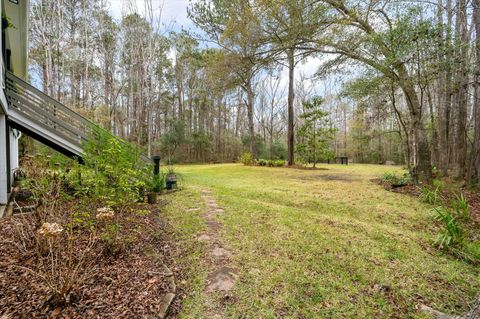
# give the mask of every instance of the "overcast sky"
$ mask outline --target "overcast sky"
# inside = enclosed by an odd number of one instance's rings
[[[186,29],[193,28],[194,26],[187,16],[187,7],[190,0],[151,0],[156,17],[161,14],[161,19],[163,24],[167,25],[179,30],[183,27]],[[129,1],[127,0],[109,0],[110,10],[115,18],[120,18],[123,10]],[[144,14],[145,0],[135,0],[138,9],[141,14]]]
[[[187,18],[187,8],[190,1],[188,0],[152,0],[153,8],[157,17],[161,12],[161,23],[167,28],[174,31],[178,31],[182,29],[191,30],[195,31],[195,25]],[[316,71],[320,63],[320,59],[316,58],[310,58],[305,61],[305,63],[298,65],[296,69],[296,74],[297,80],[301,73],[308,77],[312,76]],[[119,19],[124,11],[129,0],[109,0],[110,10],[112,14],[115,18]],[[135,0],[140,14],[144,13],[145,4],[144,0]],[[321,88],[321,82],[315,81],[314,82],[315,91],[319,94],[324,94],[325,88]],[[286,85],[288,78],[288,73],[287,69],[284,69],[281,74],[281,79],[282,85]]]

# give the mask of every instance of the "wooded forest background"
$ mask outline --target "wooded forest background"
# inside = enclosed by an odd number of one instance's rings
[[[115,134],[140,146],[150,155],[158,154],[178,162],[234,161],[246,150],[261,158],[286,159],[290,165],[295,162],[295,146],[299,141],[296,133],[301,124],[305,103],[318,94],[312,83],[324,81],[322,110],[328,113],[330,128],[337,129],[330,148],[335,156],[348,156],[353,162],[382,163],[389,161],[406,164],[416,179],[427,182],[432,179],[432,171],[476,184],[480,179],[480,13],[480,0],[397,1],[289,0],[200,0],[189,3],[189,16],[196,26],[196,30],[173,32],[150,0],[145,1],[141,9],[133,2],[125,2],[121,18],[114,19],[105,1],[68,0],[32,0],[30,19],[30,77],[48,94],[97,122]],[[295,70],[304,60],[320,57],[322,64],[313,77],[295,76]],[[284,68],[288,70],[288,78],[282,77]]]

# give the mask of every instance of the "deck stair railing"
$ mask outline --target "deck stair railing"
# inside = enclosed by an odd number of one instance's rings
[[[42,139],[50,145],[67,154],[81,158],[83,152],[82,147],[92,134],[92,129],[98,126],[86,118],[62,104],[25,81],[19,78],[9,71],[6,71],[6,77],[5,90],[7,99],[9,103],[8,115],[9,121],[20,128],[26,130]],[[144,160],[149,161],[147,157],[142,157]],[[118,138],[122,143],[126,142]]]

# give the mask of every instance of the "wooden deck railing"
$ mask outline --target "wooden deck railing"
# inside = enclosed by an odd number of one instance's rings
[[[94,123],[72,110],[8,71],[6,71],[6,95],[9,102],[9,108],[19,112],[26,118],[52,134],[52,137],[58,136],[78,147],[82,146],[83,142],[87,140],[87,128]]]
[[[54,143],[61,140],[68,142],[61,145],[69,144],[75,147],[67,150],[69,154],[73,154],[78,157],[82,157],[81,149],[90,136],[94,136],[95,132],[93,128],[98,126],[91,121],[72,110],[13,74],[6,70],[6,96],[9,103],[9,114],[13,110],[22,116],[27,122],[34,123],[37,130],[43,130],[43,136],[49,136],[50,142]],[[142,159],[147,162],[152,162],[148,157],[142,155]],[[110,135],[117,139],[122,143],[128,143],[112,134]]]

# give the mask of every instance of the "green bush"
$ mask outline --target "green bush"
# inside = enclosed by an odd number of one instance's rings
[[[158,193],[162,191],[165,187],[165,180],[166,176],[167,175],[160,171],[158,175],[153,175],[150,179],[146,181],[147,190],[151,192],[155,192]]]
[[[411,183],[411,178],[409,174],[405,173],[401,176],[397,176],[396,173],[392,172],[387,172],[383,174],[382,180],[383,182],[387,182],[393,185],[398,186],[402,186],[407,185]]]
[[[152,164],[143,159],[141,150],[113,136],[107,131],[96,127],[92,127],[89,141],[84,144],[84,151],[85,153],[83,157],[84,165],[76,165],[68,172],[67,177],[69,184],[73,186],[80,195],[96,198],[111,206],[121,205],[122,206],[128,205],[137,201],[143,200],[144,191],[152,178],[152,173],[153,169]]]
[[[261,166],[267,166],[269,162],[268,160],[262,159],[258,159],[257,162],[258,165]]]
[[[262,166],[277,167],[281,167],[285,165],[285,161],[283,160],[271,160],[263,159],[259,159],[256,161],[257,165]]]
[[[285,161],[283,160],[273,160],[272,162],[272,166],[279,167],[283,167],[285,165]]]
[[[103,253],[106,255],[116,257],[123,253],[131,244],[133,242],[129,236],[121,236],[120,233],[121,226],[115,223],[107,223],[102,230],[102,232],[99,239],[103,249]]]
[[[248,152],[245,152],[241,154],[239,158],[239,161],[245,165],[253,165],[254,163],[254,158],[252,154]]]

